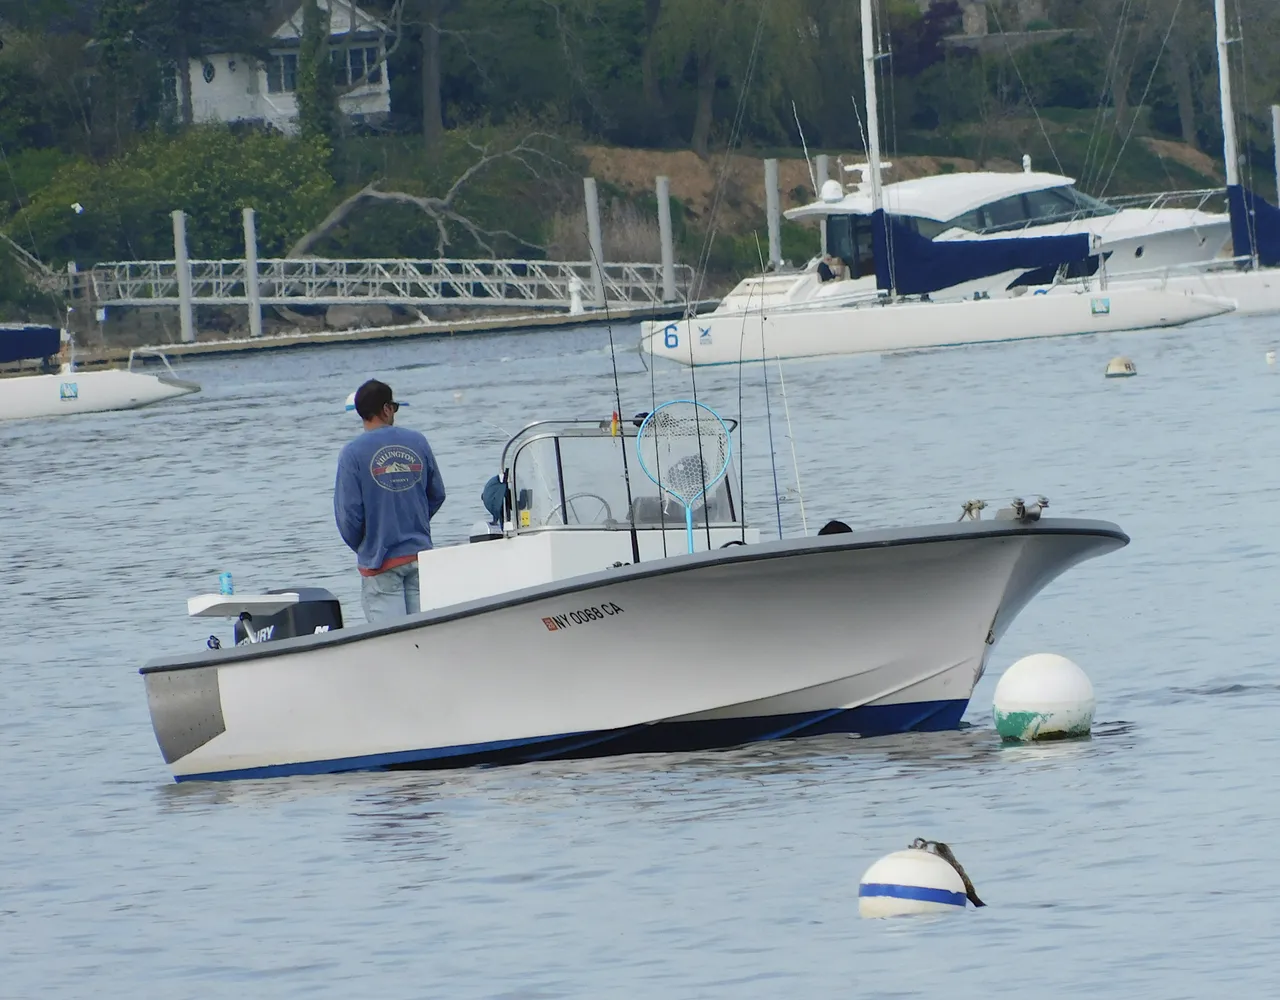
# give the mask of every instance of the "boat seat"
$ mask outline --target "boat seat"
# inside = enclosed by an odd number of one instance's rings
[[[661,524],[664,520],[668,521],[672,520],[670,512],[664,516],[662,512],[663,498],[656,496],[635,496],[632,501],[631,507],[626,520],[638,524]]]

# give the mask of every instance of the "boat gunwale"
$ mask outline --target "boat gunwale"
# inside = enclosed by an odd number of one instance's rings
[[[366,639],[429,627],[598,587],[719,566],[830,552],[840,552],[987,538],[1045,535],[1092,536],[1119,541],[1122,548],[1132,539],[1115,523],[1101,520],[1060,518],[1026,522],[1012,520],[955,522],[905,529],[880,529],[743,544],[611,568],[407,616],[387,625],[361,625],[332,631],[179,656],[154,659],[138,669],[141,675],[222,666],[362,641]]]

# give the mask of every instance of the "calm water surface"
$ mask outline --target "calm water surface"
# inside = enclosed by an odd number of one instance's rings
[[[195,398],[136,412],[0,425],[0,997],[36,998],[895,997],[1084,996],[1178,998],[1273,996],[1280,962],[1272,939],[1280,877],[1271,844],[1280,817],[1276,581],[1280,566],[1280,374],[1263,359],[1280,339],[1275,320],[1231,320],[1184,330],[786,365],[768,370],[783,531],[813,530],[831,516],[861,527],[953,520],[966,499],[1048,495],[1055,515],[1112,518],[1134,537],[1128,549],[1072,570],[1031,604],[997,648],[961,732],[866,742],[840,736],[712,754],[656,756],[440,773],[367,774],[176,786],[152,738],[138,666],[156,654],[201,650],[210,625],[185,619],[185,598],[212,589],[224,569],[246,590],[303,583],[329,587],[358,622],[358,577],[331,521],[335,453],[359,427],[342,400],[364,377],[383,376],[410,405],[400,419],[430,435],[451,493],[434,529],[441,544],[464,539],[507,434],[538,416],[606,416],[613,407],[607,335],[600,329],[334,349],[184,365],[206,390]],[[1089,743],[1002,750],[990,726],[990,699],[998,675],[1017,657],[1046,649],[1076,658],[1097,686],[1099,727]],[[944,919],[859,921],[856,883],[870,862],[919,836],[950,841],[990,906]],[[698,398],[744,417],[749,516],[777,533],[761,370],[698,372]],[[632,350],[636,328],[618,329],[624,410],[690,393],[689,372],[663,366],[651,377]],[[1135,358],[1138,378],[1107,382],[1102,368],[1118,352]]]

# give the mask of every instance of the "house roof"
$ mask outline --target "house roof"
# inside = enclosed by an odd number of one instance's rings
[[[382,35],[388,32],[387,25],[348,0],[316,0],[318,8],[330,14],[330,37],[350,35]],[[279,41],[295,41],[301,38],[303,17],[301,3],[292,13],[272,34],[272,39]]]

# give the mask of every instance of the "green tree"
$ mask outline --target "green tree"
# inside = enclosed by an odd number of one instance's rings
[[[296,93],[299,129],[304,137],[325,139],[332,144],[338,140],[340,116],[329,57],[330,20],[327,12],[322,12],[315,0],[305,0],[302,9],[303,17],[298,59]]]
[[[172,257],[171,210],[182,209],[188,214],[191,252],[194,257],[233,258],[242,255],[241,209],[252,206],[258,213],[260,250],[264,256],[280,253],[325,214],[335,189],[327,168],[328,148],[322,140],[286,137],[270,131],[236,131],[220,126],[196,126],[174,137],[157,132],[144,138],[133,150],[101,166],[83,159],[62,167],[5,226],[9,236],[57,267],[72,259],[84,264],[121,259],[163,259]],[[76,203],[83,207],[82,214],[71,210]]]
[[[422,112],[422,132],[429,146],[439,144],[444,131],[444,115],[442,95],[442,76],[440,42],[442,33],[445,29],[445,18],[459,6],[458,0],[414,0],[413,18],[419,26]]]

